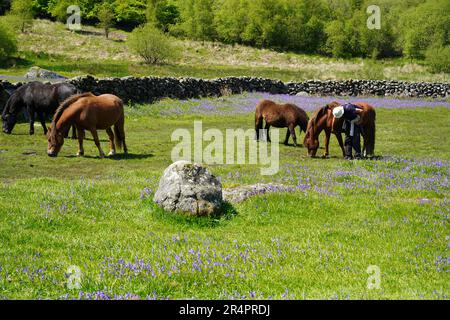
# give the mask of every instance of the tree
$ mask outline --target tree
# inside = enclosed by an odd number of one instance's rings
[[[33,0],[13,0],[12,2],[10,14],[15,17],[16,20],[22,33],[24,33],[27,29],[31,27],[33,23],[34,14],[33,5]]]
[[[109,32],[110,28],[114,25],[114,20],[115,18],[114,13],[109,4],[105,3],[100,7],[98,11],[98,15],[97,16],[100,22],[99,25],[103,29],[105,33],[105,37],[108,38],[109,36]]]
[[[159,28],[165,32],[168,32],[171,26],[175,25],[177,21],[180,16],[179,10],[177,6],[173,4],[169,4],[166,0],[149,0],[147,5],[146,18],[147,22]]]
[[[433,46],[428,49],[426,53],[426,61],[429,66],[431,71],[435,73],[450,73],[450,45],[445,46]]]
[[[244,0],[220,0],[218,3],[214,22],[217,33],[220,40],[226,43],[242,43],[242,35],[248,22],[247,20],[248,14],[248,1]]]
[[[143,26],[135,28],[129,37],[128,42],[128,46],[138,55],[143,58],[146,63],[151,64],[159,64],[173,60],[177,57],[176,51],[177,49],[173,44],[168,36],[163,33],[154,26],[150,24],[147,24]]]
[[[0,62],[3,62],[8,58],[12,56],[16,53],[17,53],[17,40],[15,34],[10,28],[7,24],[4,23],[4,21],[0,21]]]
[[[117,22],[121,24],[125,27],[134,27],[140,25],[144,23],[146,19],[146,15],[147,1],[145,0],[115,0],[113,4],[115,10]]]
[[[448,0],[429,0],[421,4],[408,10],[401,18],[401,26],[404,31],[401,37],[401,41],[404,55],[411,58],[424,58],[425,52],[431,45],[436,46],[443,46],[449,44],[450,22],[450,8]]]

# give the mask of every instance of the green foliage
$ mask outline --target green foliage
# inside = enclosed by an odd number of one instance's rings
[[[0,22],[0,63],[4,62],[6,59],[14,55],[17,51],[17,41],[14,33],[7,24],[6,24],[4,19],[3,18]]]
[[[79,5],[79,2],[75,0],[76,1],[68,0],[62,0],[58,1],[53,1],[49,3],[48,10],[52,17],[56,18],[59,21],[65,23],[67,19],[68,15],[67,12],[67,8],[71,5]]]
[[[11,9],[10,14],[15,17],[21,31],[23,33],[32,26],[33,22],[34,15],[33,0],[13,0],[11,5]]]
[[[113,4],[114,5],[117,22],[125,26],[129,27],[133,27],[141,24],[145,22],[146,18],[145,14],[147,6],[146,0],[115,0]]]
[[[168,32],[171,26],[175,25],[177,23],[177,19],[181,16],[178,8],[176,5],[169,3],[165,0],[149,0],[146,13],[147,23],[151,23],[165,32]]]
[[[450,45],[443,46],[431,47],[427,50],[426,55],[426,61],[430,68],[432,72],[437,73],[450,73]]]
[[[411,8],[401,17],[401,25],[404,30],[400,38],[404,54],[408,57],[413,58],[423,58],[427,49],[431,46],[441,46],[449,44],[450,22],[450,0],[429,0],[417,6]]]
[[[316,54],[326,54],[336,57],[358,57],[385,58],[403,56],[415,59],[423,59],[427,50],[432,46],[445,46],[449,44],[450,15],[450,0],[379,0],[375,3],[371,0],[173,0],[15,0],[15,3],[30,3],[39,16],[50,15],[65,23],[68,15],[66,11],[69,5],[79,5],[84,23],[91,24],[107,21],[108,26],[116,25],[120,28],[131,29],[146,22],[175,36],[198,40],[218,41],[231,44],[239,44]],[[370,30],[367,26],[367,22],[371,14],[366,11],[370,5],[377,5],[381,11],[381,29]],[[111,8],[113,12],[105,11],[104,6]],[[0,12],[5,9],[0,5]]]
[[[151,24],[147,24],[136,28],[130,35],[128,41],[128,46],[148,64],[159,64],[173,60],[177,57],[176,51],[177,49],[174,45],[169,37],[161,32],[161,31]]]
[[[100,8],[97,15],[100,22],[99,25],[104,31],[105,32],[105,36],[107,39],[109,35],[109,31],[112,26],[114,26],[114,12],[110,6],[109,4],[105,3]]]

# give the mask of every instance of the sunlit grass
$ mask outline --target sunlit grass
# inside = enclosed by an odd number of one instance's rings
[[[390,110],[379,108],[376,153],[384,158],[378,161],[345,162],[340,156],[336,141],[332,139],[331,160],[308,159],[304,148],[281,145],[281,171],[275,176],[261,177],[258,165],[211,165],[212,172],[221,178],[224,187],[263,182],[283,183],[294,188],[294,192],[256,197],[237,205],[225,217],[196,219],[166,213],[153,204],[152,198],[162,171],[171,163],[170,152],[175,143],[170,141],[170,134],[177,128],[193,129],[193,121],[202,119],[205,128],[253,128],[252,113],[218,115],[172,113],[163,111],[198,107],[199,101],[178,101],[167,99],[153,105],[127,107],[126,133],[131,155],[100,160],[92,139],[85,142],[86,158],[76,158],[76,141],[67,140],[58,158],[50,159],[46,154],[46,140],[38,126],[37,135],[29,138],[27,124],[19,124],[11,136],[0,136],[0,298],[162,299],[196,298],[279,299],[448,299],[450,290],[448,181],[450,152],[448,123],[450,115],[448,108],[425,108]],[[369,291],[367,267],[377,265],[381,271],[381,289]],[[69,266],[78,266],[82,272],[81,289],[67,288]],[[218,104],[217,100],[211,99],[207,103]]]

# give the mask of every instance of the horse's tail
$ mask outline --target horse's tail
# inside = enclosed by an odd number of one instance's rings
[[[122,113],[120,118],[116,124],[114,124],[114,136],[115,144],[118,149],[122,149],[124,145],[125,137],[125,133],[124,126],[125,118],[123,108],[123,104],[124,103],[120,102],[122,105]]]
[[[363,128],[364,134],[364,139],[365,151],[366,155],[370,157],[374,156],[375,145],[376,135],[376,118],[375,113],[374,111],[369,120],[365,125]]]

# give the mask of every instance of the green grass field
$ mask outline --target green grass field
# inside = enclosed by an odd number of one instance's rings
[[[100,29],[90,26],[83,26],[83,32],[76,33],[66,30],[63,24],[42,20],[35,20],[33,27],[28,33],[18,35],[19,47],[18,58],[5,65],[0,67],[0,75],[13,76],[23,76],[31,66],[37,66],[57,72],[68,77],[90,74],[99,77],[150,76],[164,76],[213,78],[231,76],[251,76],[278,79],[285,81],[301,81],[311,79],[331,80],[338,79],[389,79],[413,81],[449,82],[449,74],[431,74],[423,62],[404,59],[391,59],[375,61],[370,59],[356,59],[346,60],[254,48],[238,45],[233,46],[210,42],[199,42],[173,39],[180,57],[167,65],[145,65],[140,58],[131,53],[126,43],[128,33],[121,30],[113,30],[110,40],[105,38]]]
[[[152,198],[163,170],[171,163],[170,151],[176,143],[170,141],[171,132],[178,127],[192,129],[194,120],[203,120],[204,128],[253,128],[252,113],[215,115],[190,112],[182,114],[160,112],[170,107],[184,109],[190,102],[164,100],[152,105],[127,107],[126,129],[130,155],[100,160],[92,140],[85,142],[86,158],[75,158],[77,143],[68,139],[57,159],[46,156],[46,139],[37,125],[35,137],[28,136],[28,125],[20,124],[11,136],[0,135],[0,298],[15,299],[33,298],[134,299],[192,298],[203,299],[233,298],[240,299],[448,299],[450,292],[450,216],[448,179],[450,154],[449,135],[450,108],[378,109],[378,126],[376,152],[383,159],[376,161],[345,162],[341,159],[336,140],[332,139],[331,159],[308,159],[304,147],[281,146],[280,172],[274,176],[259,176],[259,166],[244,165],[210,166],[213,173],[221,178],[224,187],[263,182],[282,183],[296,188],[295,192],[254,197],[236,206],[221,218],[192,218],[166,213],[153,204]],[[369,290],[367,285],[370,275],[366,271],[373,264],[381,270],[381,288]],[[81,287],[69,289],[70,266],[77,266],[81,272]],[[106,133],[100,132],[104,146],[107,150]]]

